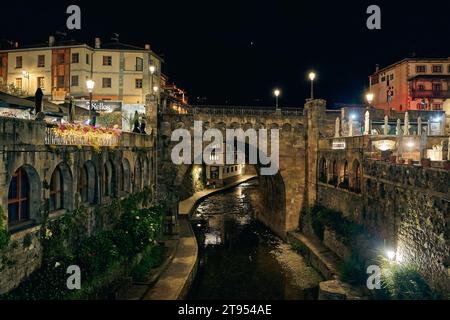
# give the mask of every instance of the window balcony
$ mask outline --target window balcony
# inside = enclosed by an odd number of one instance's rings
[[[425,98],[430,99],[428,98],[441,99],[445,99],[450,98],[450,91],[448,90],[413,90],[412,89],[411,94],[412,99],[418,99]]]

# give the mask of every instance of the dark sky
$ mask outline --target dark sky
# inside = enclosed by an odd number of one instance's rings
[[[66,9],[69,4],[78,4],[82,11],[82,30],[78,32],[68,32],[70,36],[93,44],[94,37],[99,36],[106,42],[115,32],[120,34],[121,42],[142,45],[150,42],[155,52],[162,54],[166,61],[163,71],[179,86],[187,89],[192,102],[197,96],[209,98],[206,102],[216,104],[238,104],[269,105],[273,104],[272,92],[274,87],[281,87],[283,94],[280,104],[290,106],[301,106],[309,94],[307,72],[313,68],[319,74],[316,83],[317,96],[328,100],[330,104],[336,102],[360,102],[368,82],[367,77],[374,69],[377,63],[383,66],[409,56],[414,52],[419,56],[450,56],[450,1],[356,1],[291,0],[287,1],[212,0],[208,1],[164,1],[72,1],[9,1],[2,4],[0,19],[0,39],[9,39],[29,44],[46,41],[49,35],[57,30],[66,31]],[[371,4],[380,5],[382,12],[382,31],[371,31],[366,28],[366,9]]]

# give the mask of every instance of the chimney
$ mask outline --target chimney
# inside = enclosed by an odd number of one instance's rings
[[[51,36],[50,34],[48,42],[49,46],[50,47],[54,46],[55,42],[55,38],[52,34]]]
[[[378,72],[380,68],[380,65],[378,64],[376,64],[375,68],[375,72]]]
[[[19,43],[18,42],[14,42],[14,48],[18,48],[19,47]]]
[[[145,44],[145,50],[151,50],[151,48],[150,44]]]
[[[95,49],[100,49],[101,45],[101,39],[97,37],[95,39]]]

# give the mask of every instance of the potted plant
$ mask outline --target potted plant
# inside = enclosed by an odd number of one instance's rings
[[[431,159],[427,158],[423,158],[422,160],[421,158],[421,164],[422,166],[427,168],[430,167],[431,167]]]

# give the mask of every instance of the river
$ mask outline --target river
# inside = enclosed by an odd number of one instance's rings
[[[245,300],[249,299],[266,300],[291,300],[316,299],[318,284],[321,280],[317,272],[309,266],[301,256],[268,229],[252,217],[253,202],[258,191],[258,181],[251,181],[226,192],[209,197],[198,205],[193,217],[201,220],[192,224],[198,240],[200,259],[198,273],[187,299],[196,300]]]

